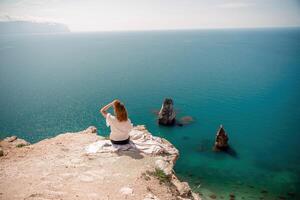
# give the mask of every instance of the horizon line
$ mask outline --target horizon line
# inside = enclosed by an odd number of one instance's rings
[[[162,28],[154,29],[125,29],[107,30],[89,30],[85,31],[75,30],[76,31],[70,30],[70,33],[88,33],[107,32],[146,32],[165,31],[188,31],[207,30],[226,30],[230,29],[231,30],[238,29],[242,30],[241,29],[247,30],[245,29],[272,29],[291,28],[300,28],[300,25],[290,25],[286,26],[266,26],[248,27],[210,27],[204,28],[206,27],[198,28],[178,28],[166,29]]]

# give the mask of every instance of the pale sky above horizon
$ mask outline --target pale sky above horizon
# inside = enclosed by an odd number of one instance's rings
[[[98,31],[121,30],[146,30],[169,29],[190,29],[213,28],[273,27],[290,26],[300,26],[300,0],[179,0],[78,0],[0,0],[0,20],[20,20],[56,22],[65,24],[73,31]]]

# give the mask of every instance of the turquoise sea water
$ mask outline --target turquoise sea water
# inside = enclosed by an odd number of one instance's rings
[[[135,124],[145,124],[153,134],[167,138],[180,150],[181,154],[175,168],[177,174],[183,180],[189,181],[194,189],[202,194],[205,199],[210,199],[209,195],[216,194],[218,199],[229,199],[229,194],[234,193],[236,199],[278,199],[282,197],[289,199],[300,199],[300,158],[299,149],[300,134],[298,127],[300,120],[300,29],[246,29],[242,30],[165,31],[139,32],[78,33],[43,35],[0,35],[0,139],[13,134],[33,142],[67,131],[78,131],[94,124],[101,135],[107,135],[109,131],[98,111],[100,107],[116,98],[122,99],[127,106],[130,117]],[[196,122],[184,127],[158,127],[154,111],[159,109],[165,96],[173,98],[179,116],[192,116]],[[230,144],[236,152],[235,156],[211,151],[217,129],[222,123],[230,137]]]

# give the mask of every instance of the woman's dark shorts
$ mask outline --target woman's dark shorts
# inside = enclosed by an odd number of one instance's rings
[[[118,141],[112,140],[110,141],[114,144],[121,145],[129,144],[130,138],[127,138],[129,139]]]

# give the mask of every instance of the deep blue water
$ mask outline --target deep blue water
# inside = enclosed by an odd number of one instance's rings
[[[131,120],[136,124],[145,124],[153,134],[167,138],[180,150],[181,154],[175,169],[181,179],[189,181],[195,190],[202,193],[205,200],[212,193],[217,194],[217,198],[228,198],[229,193],[234,193],[237,199],[276,199],[282,196],[288,199],[300,199],[300,158],[299,149],[300,133],[298,127],[300,120],[300,29],[246,29],[242,30],[213,30],[191,31],[80,33],[42,35],[0,35],[0,138],[14,134],[31,142],[35,142],[68,131],[78,131],[94,124],[101,135],[107,135],[109,131],[98,111],[100,107],[117,97],[126,103]],[[165,96],[173,98],[179,116],[192,116],[196,122],[184,127],[158,127],[154,111],[159,109]],[[229,135],[230,146],[236,151],[236,156],[211,152],[216,131],[222,123]],[[267,189],[267,193],[260,192]]]

